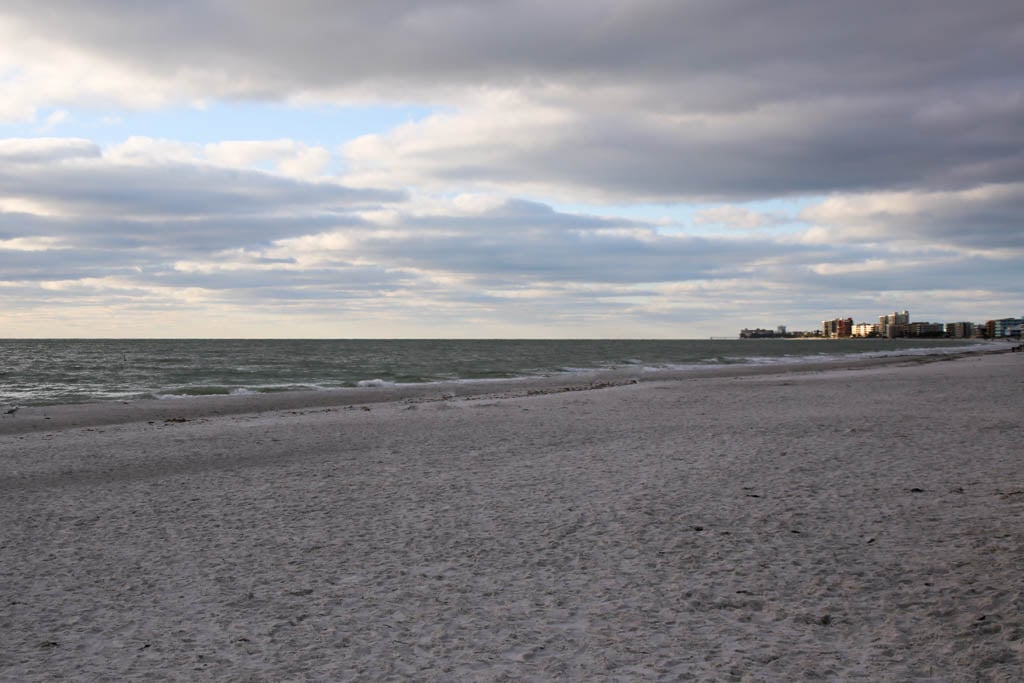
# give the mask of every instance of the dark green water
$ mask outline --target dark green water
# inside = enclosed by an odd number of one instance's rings
[[[954,340],[405,340],[0,340],[0,405],[37,405],[135,398],[339,388],[392,383],[418,383],[455,380],[472,381],[631,367],[636,372],[740,363],[800,363],[835,357],[953,352],[975,343]]]

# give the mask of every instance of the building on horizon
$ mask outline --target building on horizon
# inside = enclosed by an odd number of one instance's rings
[[[763,328],[745,328],[740,331],[739,336],[740,339],[784,338],[787,339],[812,337],[820,336],[820,332],[809,332],[805,331],[789,330],[786,325],[778,325],[774,330]]]
[[[981,323],[963,321],[946,323],[925,321],[911,323],[909,311],[903,310],[879,317],[879,323],[854,323],[851,317],[824,320],[817,331],[803,331],[789,330],[786,325],[777,325],[774,329],[760,328],[744,328],[739,332],[740,339],[787,338],[828,338],[835,339],[855,337],[860,338],[878,337],[891,339],[896,338],[938,338],[975,339],[979,338],[994,339],[1023,339],[1024,316],[1017,318],[1011,317],[994,319]]]
[[[878,336],[878,325],[873,323],[858,323],[853,326],[852,332],[852,336],[857,337],[873,337]]]
[[[831,320],[826,320],[822,322],[822,334],[827,338],[847,338],[852,336],[853,326],[853,318],[835,318]]]
[[[884,316],[880,316],[878,326],[878,332],[880,336],[888,338],[902,337],[909,336],[910,332],[910,318],[908,310],[901,312],[894,312]]]
[[[937,337],[943,337],[945,334],[945,326],[941,323],[919,322],[909,323],[909,336],[918,338]]]
[[[1011,338],[1021,338],[1022,325],[1024,325],[1024,317],[1020,318],[1004,318],[986,321],[985,325],[986,333],[986,337],[990,339]]]
[[[970,338],[973,336],[975,325],[970,322],[955,322],[951,323],[947,323],[945,327],[945,333],[947,337],[956,338]]]
[[[774,330],[762,328],[745,328],[740,331],[739,337],[742,339],[765,338],[782,338],[791,336],[787,331],[786,325],[779,325]]]

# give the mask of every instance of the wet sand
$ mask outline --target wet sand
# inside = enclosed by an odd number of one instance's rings
[[[807,680],[1020,680],[1024,661],[1024,465],[1024,353],[837,364],[793,372],[768,368],[638,379],[623,375],[465,385],[25,409],[0,421],[0,676],[5,680]]]

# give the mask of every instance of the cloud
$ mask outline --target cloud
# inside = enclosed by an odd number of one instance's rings
[[[21,163],[16,173],[0,171],[0,198],[24,198],[59,209],[58,214],[0,212],[0,283],[41,307],[107,304],[139,310],[204,302],[225,311],[250,306],[296,316],[296,302],[316,302],[346,311],[414,319],[428,311],[456,325],[459,309],[467,319],[494,319],[500,309],[521,320],[542,314],[547,321],[602,320],[614,312],[645,310],[642,298],[659,296],[651,284],[745,277],[751,262],[805,248],[798,245],[665,235],[641,221],[558,211],[537,201],[466,195],[403,207],[405,194],[298,181],[271,174],[210,165],[203,151],[187,145],[138,141],[109,153],[82,157],[67,153],[81,145],[42,144],[43,158],[68,159],[57,163]],[[239,156],[229,163],[248,163],[268,152],[260,146],[231,145],[220,149]],[[366,217],[383,212],[388,216],[382,223]],[[270,145],[270,152],[291,147]],[[7,151],[22,149],[12,142]]]
[[[290,178],[243,167],[287,157],[302,147],[286,142],[225,144],[219,148],[137,138],[104,151],[78,140],[4,141],[0,153],[15,161],[0,169],[0,206],[23,205],[21,211],[0,211],[0,287],[19,297],[17,310],[34,300],[37,313],[57,307],[113,305],[142,318],[158,309],[206,305],[228,319],[246,309],[324,322],[314,303],[366,321],[375,316],[401,329],[423,331],[422,315],[441,320],[447,333],[472,336],[471,329],[510,330],[515,321],[527,335],[584,324],[594,334],[622,335],[622,320],[637,334],[658,335],[658,326],[683,316],[691,322],[740,320],[744,310],[805,311],[817,306],[831,310],[838,299],[891,309],[886,293],[899,300],[946,290],[951,301],[968,301],[975,293],[1012,279],[1020,237],[1015,225],[1021,189],[1013,184],[946,193],[893,193],[834,195],[807,207],[799,218],[813,223],[821,239],[789,234],[685,235],[644,221],[558,210],[543,202],[492,195],[423,196]],[[764,224],[770,216],[726,204],[698,212],[695,222],[752,226]]]
[[[988,250],[1000,253],[1006,258],[1018,258],[1024,254],[1024,232],[1021,221],[1024,210],[1024,183],[985,185],[967,190],[889,192],[834,196],[801,211],[800,218],[819,225],[808,236],[808,242],[883,242],[896,245],[926,245],[973,250]]]
[[[310,0],[294,5],[260,2],[130,3],[8,0],[0,11],[0,120],[80,128],[87,109],[99,120],[139,109],[238,102],[328,103],[381,102],[430,104],[435,114],[328,148],[309,131],[272,131],[265,140],[220,139],[210,143],[137,136],[104,147],[82,138],[0,139],[0,286],[42,317],[74,306],[127,305],[141,321],[148,311],[215,310],[215,317],[266,327],[275,316],[308,322],[288,329],[346,333],[331,322],[341,317],[376,329],[498,335],[586,329],[592,334],[679,334],[678,320],[733,322],[755,310],[814,319],[838,306],[890,309],[921,300],[938,309],[1010,301],[1021,291],[1012,270],[1023,249],[1019,218],[1024,200],[1024,80],[1020,73],[1024,11],[1016,0],[868,2],[731,0],[537,3],[530,0],[344,3]],[[748,208],[757,199],[800,200],[801,234],[776,230],[778,217]],[[667,226],[616,216],[618,209],[559,210],[554,207],[627,205],[643,216],[645,202],[675,221]],[[676,203],[703,202],[689,227]]]
[[[380,1],[368,6],[309,0],[298,6],[245,2],[199,3],[135,6],[114,0],[98,0],[87,7],[71,0],[45,3],[11,0],[3,7],[13,45],[56,43],[76,54],[113,65],[130,65],[164,83],[185,82],[210,96],[245,95],[282,98],[300,91],[401,85],[518,86],[525,81],[674,82],[678,87],[660,98],[696,100],[698,108],[719,110],[812,91],[825,94],[872,91],[908,85],[933,85],[936,80],[956,84],[1017,74],[1013,61],[1021,10],[1012,0],[980,0],[968,7],[954,0],[920,0],[895,6],[876,0],[856,4],[800,0],[766,4],[750,0],[680,3],[663,0],[641,0],[624,6],[621,2],[568,0],[550,8],[525,0],[499,0],[489,3]],[[979,36],[986,37],[985,50],[977,50]]]
[[[321,177],[332,157],[326,148],[311,146],[291,140],[271,140],[267,141],[227,141],[205,145],[205,157],[213,163],[236,167],[251,167],[263,163],[271,163],[276,170],[284,175],[298,178],[315,179]]]
[[[203,145],[134,135],[121,143],[112,146],[104,152],[108,159],[127,164],[151,165],[157,163],[177,162],[182,163],[205,162],[215,166],[248,170],[260,169],[302,180],[329,180],[325,175],[326,168],[335,159],[328,149],[289,139],[263,140],[227,140]]]
[[[93,159],[101,156],[100,148],[90,140],[65,138],[9,138],[0,140],[0,164],[45,164],[84,159]]]
[[[756,212],[739,206],[718,206],[700,210],[694,214],[693,222],[698,225],[708,225],[719,226],[741,230],[751,230],[775,224],[779,220],[764,213]]]
[[[764,104],[756,109],[705,114],[642,111],[624,103],[620,109],[588,92],[572,92],[561,105],[501,104],[516,97],[495,95],[458,111],[401,127],[391,133],[355,140],[344,149],[350,172],[345,181],[356,184],[499,188],[519,193],[603,202],[641,201],[654,202],[734,200],[921,187],[956,189],[1017,179],[1024,174],[1024,130],[1016,115],[1000,103],[977,100],[973,119],[938,125],[913,119],[913,112],[928,105],[928,96],[920,93],[894,93],[867,101],[830,100],[811,95],[805,100]]]
[[[114,222],[133,217],[169,217],[179,222],[190,217],[220,215],[235,223],[243,217],[256,217],[273,212],[298,213],[313,221],[317,214],[347,212],[403,200],[405,192],[367,188],[353,189],[328,180],[309,181],[246,169],[224,167],[196,160],[196,146],[170,141],[132,139],[102,155],[97,146],[79,140],[14,140],[0,140],[0,159],[11,163],[0,168],[0,201],[14,199],[42,203],[68,215],[97,217]],[[245,146],[234,145],[236,152]]]
[[[41,128],[42,131],[49,131],[68,121],[71,117],[68,111],[62,110],[57,110],[49,114],[46,118]]]
[[[44,251],[61,248],[61,239],[53,237],[18,237],[9,239],[0,239],[0,250],[25,251]]]
[[[92,285],[80,289],[73,285],[110,278],[163,292],[176,272],[175,263],[202,259],[224,251],[263,247],[289,237],[362,224],[359,213],[386,205],[400,206],[406,193],[398,191],[348,188],[324,179],[309,181],[255,170],[217,165],[205,159],[205,149],[177,142],[135,139],[105,151],[87,141],[70,139],[0,140],[0,274],[4,283],[33,283],[37,297],[44,291],[59,291],[71,301],[80,290],[99,297]],[[286,161],[305,151],[301,146],[279,145],[278,159]],[[300,291],[304,274],[292,272],[288,287]],[[240,143],[223,148],[237,153],[252,149]],[[249,163],[251,159],[242,154],[230,163]],[[183,289],[195,288],[195,283],[175,283]]]
[[[314,221],[315,207],[283,199],[280,207],[261,205],[271,217],[222,215],[216,211],[172,217],[144,213],[132,219],[101,219],[88,211],[60,216],[0,213],[0,286],[18,298],[17,310],[30,300],[38,313],[58,307],[114,305],[139,320],[158,310],[181,311],[183,306],[202,306],[227,320],[253,321],[257,313],[307,325],[320,321],[320,334],[340,333],[340,321],[362,320],[363,329],[428,333],[427,319],[449,334],[474,337],[473,330],[529,336],[582,333],[616,336],[671,335],[685,319],[688,325],[751,325],[750,310],[793,316],[778,321],[793,325],[834,309],[838,299],[850,313],[891,308],[911,295],[926,299],[943,290],[951,301],[976,301],[982,290],[1000,302],[1000,294],[985,285],[1011,279],[1017,262],[955,248],[923,248],[909,242],[898,247],[867,242],[806,243],[784,236],[749,238],[672,235],[639,221],[561,212],[535,201],[478,202],[435,203],[414,213],[392,204],[386,223],[328,211]],[[168,163],[167,183],[183,177],[180,165]],[[324,319],[324,311],[334,311],[336,322]],[[195,198],[188,211],[209,201]]]
[[[137,107],[243,98],[264,101],[410,101],[442,105],[449,113],[350,144],[345,150],[353,172],[346,181],[370,186],[503,189],[504,193],[608,201],[747,200],[768,197],[926,188],[952,190],[1019,180],[1024,170],[1024,124],[1019,115],[1024,89],[1019,69],[1024,12],[1016,0],[881,2],[727,0],[686,3],[652,0],[630,3],[569,0],[550,7],[523,0],[485,3],[387,1],[365,6],[310,0],[297,8],[265,3],[173,3],[133,7],[116,1],[38,3],[14,0],[0,14],[7,52],[6,109],[15,112],[38,107],[102,102]],[[308,158],[284,166],[301,175],[318,168],[323,153],[311,152]]]

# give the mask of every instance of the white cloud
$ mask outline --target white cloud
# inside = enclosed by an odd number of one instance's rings
[[[38,216],[56,216],[62,213],[54,207],[44,201],[33,200],[16,197],[5,197],[0,194],[0,214],[4,213],[15,214],[22,214]]]
[[[37,237],[18,237],[10,239],[0,239],[0,250],[23,251],[43,251],[64,248],[62,239],[55,237],[39,236]]]
[[[806,208],[800,214],[801,219],[816,224],[804,236],[808,242],[884,242],[894,244],[928,244],[938,247],[973,248],[983,247],[1024,249],[1024,233],[1021,229],[1020,217],[1024,204],[1024,183],[985,185],[960,191],[915,191],[868,193],[833,196]]]
[[[144,136],[132,136],[123,142],[109,147],[104,152],[104,156],[107,160],[121,164],[137,164],[155,166],[160,166],[172,163],[191,163],[200,159],[202,155],[202,148],[199,144],[163,139],[156,139]]]
[[[204,150],[206,159],[218,165],[238,167],[252,167],[268,161],[276,164],[285,159],[293,158],[303,146],[295,141],[282,139],[263,141],[227,141],[205,145]]]
[[[333,156],[327,149],[288,139],[268,140],[229,140],[204,145],[138,136],[134,136],[105,150],[105,157],[116,162],[128,164],[159,165],[170,163],[196,164],[205,162],[220,167],[250,170],[258,169],[288,177],[305,180],[325,179],[324,173]]]
[[[70,120],[71,116],[66,110],[57,110],[50,113],[41,127],[41,131],[49,131]]]
[[[301,145],[290,155],[277,161],[277,167],[280,173],[287,176],[298,178],[312,179],[322,177],[327,167],[332,162],[332,155],[328,150],[322,147],[312,147]]]
[[[42,138],[14,138],[0,139],[0,162],[7,164],[29,164],[52,163],[96,158],[100,156],[100,148],[90,140],[70,138]]]
[[[115,57],[107,57],[99,50],[78,47],[60,39],[52,30],[55,25],[51,16],[36,22],[0,12],[0,43],[6,47],[0,54],[0,122],[32,121],[41,107],[106,106],[112,103],[132,108],[153,108],[186,97],[191,89],[184,84],[146,73],[144,65]]]
[[[751,230],[775,224],[776,219],[768,215],[737,206],[719,206],[697,211],[694,216],[694,223],[700,225],[713,225],[742,230]]]
[[[355,186],[415,186],[427,189],[443,189],[454,186],[463,194],[483,194],[492,188],[526,184],[514,178],[496,179],[490,172],[503,165],[507,154],[553,144],[556,138],[572,129],[574,116],[570,110],[535,104],[516,91],[486,91],[465,102],[459,112],[435,114],[422,121],[403,124],[388,133],[362,136],[346,144],[342,149],[348,168],[344,181]]]
[[[894,268],[906,267],[913,264],[902,261],[875,258],[857,263],[831,263],[815,264],[810,267],[813,272],[820,275],[851,274],[881,273]]]

